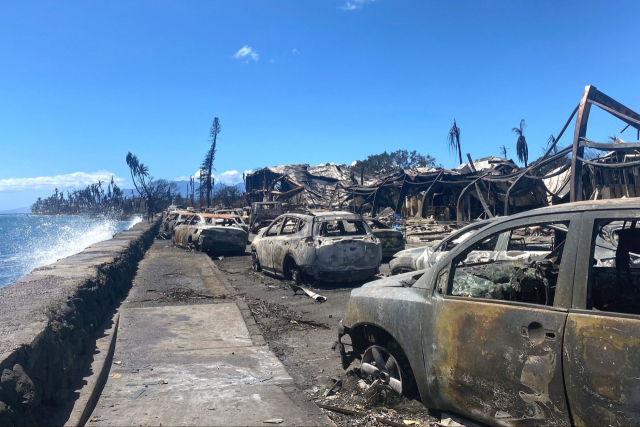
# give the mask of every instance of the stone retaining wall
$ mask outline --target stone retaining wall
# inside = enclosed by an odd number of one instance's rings
[[[0,425],[35,425],[44,423],[47,412],[64,404],[69,400],[74,382],[79,379],[91,360],[95,345],[95,333],[130,288],[139,262],[157,234],[160,224],[159,220],[151,226],[143,222],[118,234],[111,239],[91,246],[79,254],[61,260],[51,265],[39,268],[20,280],[0,289]]]

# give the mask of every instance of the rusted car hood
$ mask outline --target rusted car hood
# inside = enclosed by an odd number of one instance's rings
[[[407,249],[400,251],[395,254],[394,254],[393,258],[406,257],[413,257],[417,258],[419,256],[424,252],[427,247],[428,246],[421,246],[423,247],[419,247]]]
[[[392,287],[411,287],[416,280],[424,274],[424,271],[415,271],[388,277],[367,283],[361,286],[363,288],[369,288]]]

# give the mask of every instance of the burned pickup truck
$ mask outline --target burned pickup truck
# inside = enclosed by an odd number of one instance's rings
[[[640,226],[640,202],[636,199],[582,202],[535,210],[495,220],[452,249],[430,269],[402,274],[367,284],[353,291],[339,333],[339,345],[345,368],[356,358],[360,358],[362,374],[387,384],[398,392],[419,394],[426,407],[451,411],[491,425],[636,425],[640,424],[640,303]],[[494,251],[504,238],[507,242],[507,251]]]
[[[235,217],[226,215],[212,214],[194,214],[192,218],[184,224],[176,226],[173,232],[173,241],[175,245],[198,250],[205,252],[228,253],[242,253],[245,251],[248,238],[248,233],[243,228],[243,224]]]
[[[251,206],[251,213],[249,219],[249,227],[251,233],[257,233],[260,229],[269,225],[279,216],[283,214],[283,207],[281,202],[253,202]]]
[[[366,279],[378,273],[381,262],[381,245],[361,216],[354,213],[338,212],[291,212],[277,218],[270,226],[255,237],[251,246],[254,270],[259,271],[263,270],[282,275],[286,278],[304,281],[308,279],[326,282],[356,281]]]

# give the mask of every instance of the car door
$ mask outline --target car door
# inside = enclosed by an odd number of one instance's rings
[[[273,238],[274,243],[272,247],[273,248],[272,255],[274,270],[279,272],[283,272],[284,257],[289,253],[291,246],[291,235],[297,231],[298,218],[294,217],[285,217],[283,224],[277,237]]]
[[[270,271],[274,271],[273,256],[273,250],[274,240],[277,236],[280,229],[284,221],[284,217],[281,217],[274,222],[265,232],[258,250],[258,256],[262,268]]]
[[[579,245],[572,306],[568,318],[564,339],[564,371],[568,400],[575,425],[640,425],[640,262],[640,212],[628,210],[593,212],[584,214],[582,240]]]
[[[426,369],[435,403],[439,408],[451,410],[493,425],[570,425],[562,374],[562,339],[570,300],[575,252],[561,250],[566,246],[573,247],[578,238],[578,233],[567,233],[564,243],[558,241],[560,256],[532,266],[525,261],[489,259],[478,254],[492,249],[505,234],[516,228],[529,227],[531,220],[525,218],[499,224],[480,231],[467,241],[460,244],[438,264],[434,289],[433,310],[425,312],[423,343]],[[547,218],[569,224],[570,216]],[[537,216],[536,223],[545,223],[543,216]],[[544,270],[554,265],[559,266],[551,272]]]

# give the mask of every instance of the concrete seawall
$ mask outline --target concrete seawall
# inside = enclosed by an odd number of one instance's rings
[[[46,414],[70,400],[73,384],[79,379],[91,360],[95,346],[95,334],[131,286],[138,264],[158,233],[160,221],[151,226],[141,222],[129,230],[116,234],[112,239],[94,244],[80,253],[35,270],[27,276],[5,287],[0,290],[0,425],[32,425],[45,423]]]

